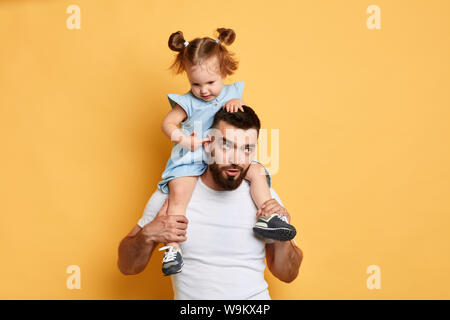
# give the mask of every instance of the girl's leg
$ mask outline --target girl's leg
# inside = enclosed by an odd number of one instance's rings
[[[280,241],[287,241],[293,239],[296,234],[296,228],[288,223],[286,218],[274,212],[275,213],[267,213],[266,216],[260,216],[253,229],[254,233],[260,237]],[[252,199],[259,210],[264,203],[272,198],[269,186],[267,182],[264,168],[261,164],[253,162],[250,167],[245,178],[250,182],[250,188]]]
[[[254,162],[250,166],[249,171],[248,169],[245,179],[250,182],[250,189],[252,198],[258,210],[264,203],[272,198],[269,187],[267,181],[264,168],[261,164]]]
[[[169,188],[169,194],[168,215],[186,215],[186,208],[191,198],[194,189],[197,182],[198,177],[190,177],[180,177],[172,180],[168,182]],[[179,248],[179,244],[174,242],[166,244],[168,246],[174,246]]]

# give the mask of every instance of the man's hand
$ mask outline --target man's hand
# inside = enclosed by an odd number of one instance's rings
[[[224,108],[228,111],[226,112],[236,112],[239,110],[243,112],[244,112],[244,110],[242,106],[246,103],[240,99],[232,99],[228,101],[223,108]]]
[[[162,243],[181,242],[186,241],[186,232],[188,220],[184,215],[167,215],[168,199],[166,199],[164,204],[153,221],[144,226],[140,234],[143,238],[146,243],[153,242],[158,243]]]
[[[267,200],[257,212],[257,219],[261,216],[267,216],[275,213],[284,215],[287,219],[289,224],[291,218],[289,214],[285,208],[279,204],[279,202],[275,199],[269,199],[271,200]]]

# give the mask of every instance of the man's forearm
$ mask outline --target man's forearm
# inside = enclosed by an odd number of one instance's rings
[[[118,267],[121,272],[126,275],[134,275],[139,273],[143,271],[148,263],[153,251],[157,244],[153,241],[146,242],[141,235],[141,229],[135,236],[131,237],[127,237],[123,239],[119,246],[119,250]]]
[[[292,241],[282,242],[277,241],[273,243],[271,248],[272,252],[271,270],[274,275],[281,280],[285,282],[291,282],[297,277],[301,263],[303,258],[303,254],[301,250],[294,244],[292,239]]]

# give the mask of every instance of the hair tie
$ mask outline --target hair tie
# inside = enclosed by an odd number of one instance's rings
[[[215,40],[217,44],[218,43],[220,42],[220,39],[217,39]]]
[[[189,44],[189,42],[187,41],[186,42],[185,40],[184,45],[186,48]]]

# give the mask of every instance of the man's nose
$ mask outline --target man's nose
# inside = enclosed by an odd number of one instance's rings
[[[239,165],[243,163],[246,160],[242,158],[242,156],[239,151],[233,148],[227,151],[229,151],[228,156],[228,163],[230,164]]]

